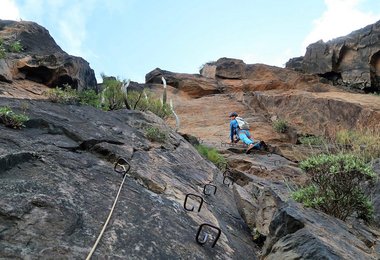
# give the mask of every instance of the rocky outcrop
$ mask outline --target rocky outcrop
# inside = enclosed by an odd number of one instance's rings
[[[371,231],[365,226],[357,222],[351,225],[315,210],[304,208],[298,204],[288,200],[289,195],[286,186],[281,182],[269,182],[258,177],[246,175],[246,178],[251,178],[251,182],[241,187],[234,186],[235,196],[239,209],[247,221],[257,238],[259,234],[266,236],[265,243],[263,249],[263,259],[375,259],[380,258],[380,246],[379,241],[380,233],[376,231]]]
[[[302,61],[302,71],[307,73],[318,74],[336,83],[348,85],[352,87],[363,89],[369,91],[380,91],[380,85],[380,20],[376,23],[355,31],[346,36],[340,37],[327,42],[319,41],[308,46]],[[295,63],[293,58],[286,65],[287,68],[293,68],[299,70],[299,62]]]
[[[19,22],[14,21],[0,20],[0,38],[4,40],[4,45],[8,50],[13,43],[19,41],[22,47],[20,52],[14,52],[7,51],[6,56],[4,60],[0,60],[0,80],[10,82],[17,79],[26,79],[52,87],[60,86],[68,84],[77,89],[96,89],[96,80],[94,72],[90,67],[88,62],[81,58],[69,55],[59,47],[46,29],[36,23],[23,21]]]
[[[173,73],[173,72],[162,70],[158,68],[146,74],[145,79],[146,84],[162,84],[162,77],[164,77],[168,85],[173,86],[176,90],[185,92],[189,97],[198,98],[207,95],[215,94],[220,93],[216,80],[209,79],[196,74]]]
[[[246,225],[239,215],[234,202],[232,189],[223,183],[222,173],[211,163],[203,159],[191,145],[167,126],[162,120],[152,114],[126,110],[106,112],[89,107],[60,105],[48,102],[0,98],[0,106],[8,106],[18,113],[24,103],[25,112],[30,118],[23,130],[16,130],[0,125],[0,258],[9,259],[25,258],[30,259],[52,258],[57,259],[84,259],[90,251],[106,219],[122,180],[123,175],[114,171],[114,163],[119,156],[130,162],[131,169],[127,176],[111,220],[94,254],[94,258],[129,259],[256,259],[257,252]],[[215,246],[216,232],[208,228],[202,231],[200,241],[204,238],[204,231],[209,235],[205,246],[200,246],[196,241],[197,230],[204,222],[220,228],[222,233]],[[147,140],[147,130],[154,127],[166,135],[162,143]],[[190,193],[201,196],[205,201],[200,211],[196,210],[200,203],[190,197],[186,208],[196,207],[194,211],[185,211],[184,206],[185,196]],[[206,183],[217,186],[216,193],[203,194]]]
[[[239,59],[228,58],[224,57],[219,59],[215,62],[210,62],[205,64],[200,71],[200,74],[205,77],[209,78],[232,79],[244,79],[245,77],[246,64],[241,60]]]

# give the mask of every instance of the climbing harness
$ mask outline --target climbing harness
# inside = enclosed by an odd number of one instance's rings
[[[103,227],[95,243],[87,257],[86,260],[89,260],[94,252],[105,230],[112,215],[112,214],[117,202],[122,188],[126,177],[131,167],[129,163],[124,159],[123,158],[119,158],[115,164],[114,169],[117,173],[123,173],[123,179],[121,183],[117,194],[115,198],[114,202],[107,219],[103,226]],[[126,169],[125,165],[129,166]]]

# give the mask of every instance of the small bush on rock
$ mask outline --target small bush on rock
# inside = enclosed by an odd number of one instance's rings
[[[15,113],[8,107],[0,107],[0,122],[4,124],[5,126],[17,129],[22,129],[20,128],[25,127],[24,123],[29,120],[29,117],[23,114],[19,114]]]
[[[151,126],[152,127],[148,127],[145,129],[146,135],[148,139],[149,140],[153,142],[157,142],[164,143],[167,138],[167,133],[160,130],[159,128]]]
[[[288,125],[286,121],[281,119],[278,119],[273,122],[272,126],[275,131],[279,133],[285,133],[288,129]]]
[[[375,175],[372,169],[360,158],[355,155],[349,154],[338,154],[334,155],[328,154],[321,154],[310,158],[300,163],[300,167],[311,177],[311,185],[292,193],[292,197],[297,201],[302,203],[306,206],[318,209],[328,214],[343,220],[350,216],[354,215],[367,221],[371,220],[373,213],[373,207],[371,202],[365,194],[365,190],[369,183],[374,179]]]
[[[226,169],[227,165],[227,161],[226,160],[215,148],[211,148],[201,144],[200,144],[196,146],[197,151],[203,156],[210,161],[216,165],[222,171]]]
[[[100,107],[100,98],[98,94],[93,90],[88,90],[78,91],[70,86],[69,85],[65,85],[63,89],[57,87],[54,89],[50,89],[46,94],[50,101],[54,102],[55,103],[59,103],[77,105],[87,105],[92,106],[98,108]]]
[[[22,51],[23,51],[23,46],[21,44],[20,40],[18,40],[10,44],[9,49],[9,51],[14,53],[18,53]]]

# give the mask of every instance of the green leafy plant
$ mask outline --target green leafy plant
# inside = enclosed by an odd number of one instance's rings
[[[24,123],[29,120],[29,117],[23,114],[18,114],[14,112],[8,107],[0,107],[0,122],[4,124],[5,126],[17,129],[22,129],[20,128],[25,127]]]
[[[23,47],[20,41],[21,40],[18,40],[10,44],[9,49],[10,52],[18,53],[22,51],[23,51]]]
[[[100,108],[100,98],[99,94],[97,94],[95,90],[82,90],[84,91],[79,91],[79,101],[81,105],[85,105],[92,106],[98,108]]]
[[[145,130],[146,137],[151,141],[156,142],[164,143],[167,138],[167,133],[163,131],[162,132],[159,128],[151,126],[152,127],[147,127]]]
[[[365,190],[369,183],[374,180],[375,174],[371,168],[366,164],[362,158],[352,154],[344,154],[340,153],[335,155],[331,154],[321,154],[310,158],[300,163],[300,167],[311,177],[311,184],[292,193],[292,198],[308,207],[313,207],[333,216],[343,220],[354,214],[359,217],[367,221],[371,220],[373,215],[373,207],[371,202],[365,192]]]
[[[70,86],[65,84],[63,89],[57,87],[46,92],[46,94],[50,101],[57,103],[69,104],[78,105],[87,105],[92,106],[98,108],[100,107],[100,96],[93,90],[88,90],[78,91]]]
[[[276,120],[272,123],[272,125],[273,128],[276,132],[281,133],[285,133],[288,129],[288,125],[287,121],[280,119]]]
[[[207,159],[213,163],[221,170],[225,170],[227,167],[227,162],[225,158],[214,148],[211,148],[207,146],[200,144],[196,146],[197,151],[203,156]]]
[[[123,83],[123,82],[118,79],[112,77],[108,77],[104,75],[102,75],[103,79],[103,83],[104,89],[102,93],[103,105],[104,106],[106,110],[112,110],[121,109],[125,107],[129,108],[129,104],[127,102],[127,98],[126,93],[124,93],[122,89]]]
[[[147,91],[143,90],[144,91],[128,91],[127,99],[129,104],[130,104],[132,109],[143,111],[150,111],[163,119],[165,119],[172,115],[172,111],[169,104],[164,104],[158,99],[153,96],[153,94]]]
[[[53,103],[73,104],[79,104],[80,100],[78,92],[70,86],[69,85],[65,85],[63,89],[56,87],[55,89],[51,89],[46,92],[46,94],[50,101],[55,102]]]

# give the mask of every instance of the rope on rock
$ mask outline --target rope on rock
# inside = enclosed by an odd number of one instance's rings
[[[112,215],[117,202],[127,174],[125,174],[129,171],[130,167],[130,166],[127,161],[123,159],[123,161],[127,163],[129,167],[127,170],[124,165],[119,164],[120,159],[116,162],[115,167],[115,172],[116,170],[116,166],[119,165],[123,170],[124,174],[123,179],[121,183],[117,194],[115,198],[114,202],[107,219],[103,226],[103,227],[95,243],[87,257],[86,260],[90,260],[92,256],[92,255],[96,249],[97,246],[105,230]]]

